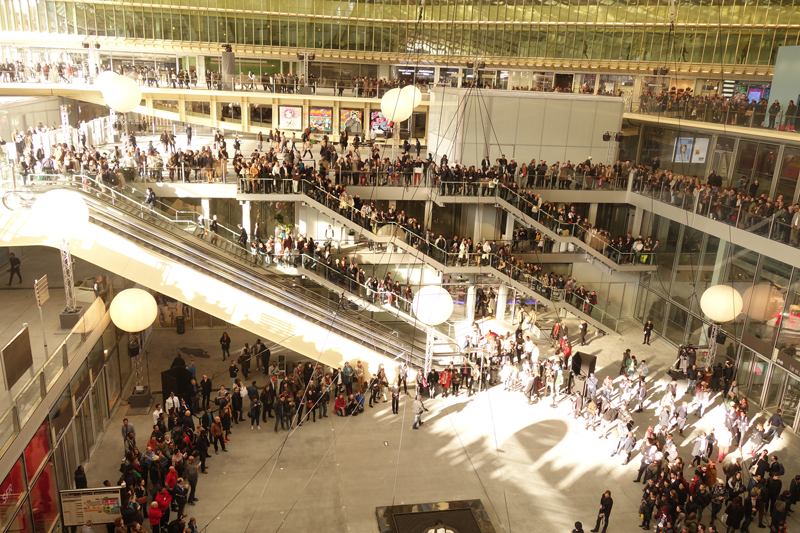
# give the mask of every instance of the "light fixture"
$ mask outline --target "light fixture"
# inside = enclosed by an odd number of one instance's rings
[[[137,333],[145,330],[152,325],[158,315],[158,307],[156,301],[150,293],[142,289],[133,288],[122,291],[113,299],[109,310],[111,318],[117,328],[129,333]]]
[[[42,233],[58,237],[66,301],[66,306],[62,316],[62,324],[76,322],[70,319],[64,320],[63,316],[70,315],[77,316],[81,308],[77,304],[74,287],[73,264],[70,251],[69,240],[73,235],[82,235],[89,218],[88,207],[79,193],[64,189],[56,189],[44,193],[37,198],[32,209],[32,222],[36,228],[40,228]]]
[[[741,295],[733,287],[725,285],[716,285],[707,289],[703,294],[700,301],[700,306],[705,315],[713,321],[719,323],[728,322],[734,319],[741,313],[743,306],[743,301]]]
[[[131,78],[119,75],[107,80],[102,88],[103,96],[107,105],[116,111],[122,113],[130,112],[140,104],[142,96],[141,87]]]
[[[431,370],[435,336],[434,327],[446,321],[452,314],[454,305],[451,294],[441,286],[429,285],[420,289],[414,297],[411,307],[416,319],[426,326],[426,342],[425,373]]]

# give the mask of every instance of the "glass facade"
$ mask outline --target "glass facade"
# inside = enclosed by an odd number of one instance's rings
[[[700,310],[699,299],[708,287],[719,284],[731,285],[742,295],[744,304],[742,312],[735,320],[722,324],[728,339],[717,349],[717,361],[730,360],[736,363],[739,387],[750,402],[772,412],[779,407],[787,414],[787,425],[797,428],[796,410],[800,369],[797,347],[800,335],[800,268],[754,252],[663,217],[649,214],[641,232],[660,239],[665,250],[657,260],[658,270],[642,274],[633,312],[634,318],[641,322],[652,319],[660,336],[676,346],[689,342],[698,345],[709,345],[708,330],[711,321]],[[701,364],[712,363],[701,358]]]
[[[724,0],[675,2],[675,38],[669,34],[670,2],[662,0],[628,2],[614,1],[594,4],[477,0],[456,3],[443,0],[429,0],[422,10],[421,28],[415,27],[421,11],[417,1],[408,0],[380,3],[367,0],[340,2],[329,0],[169,0],[155,5],[139,1],[98,3],[48,0],[37,2],[0,2],[0,30],[187,42],[227,43],[305,49],[404,54],[419,53],[436,56],[497,57],[763,65],[774,64],[778,46],[798,44],[796,1],[757,0],[752,4]]]

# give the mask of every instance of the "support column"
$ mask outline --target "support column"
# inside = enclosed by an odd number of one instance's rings
[[[475,286],[470,286],[467,291],[466,308],[466,318],[471,325],[475,320],[476,291]]]
[[[599,203],[591,203],[589,207],[588,220],[592,226],[596,226],[596,221]]]
[[[434,202],[429,198],[425,201],[424,220],[423,227],[430,228],[432,221],[432,213]],[[435,240],[436,236],[433,237]]]
[[[636,236],[640,234],[644,211],[641,207],[636,207],[634,216],[633,225],[630,231],[631,235]],[[662,246],[665,241],[662,239]]]
[[[508,213],[507,218],[504,235],[502,237],[503,240],[511,240],[513,237],[514,224],[515,220],[514,216]]]
[[[245,200],[242,204],[242,225],[247,232],[252,241],[252,230],[250,212],[250,202]]]
[[[499,287],[497,296],[496,301],[496,319],[501,321],[505,319],[504,318],[507,303],[508,295],[508,286],[502,283]]]

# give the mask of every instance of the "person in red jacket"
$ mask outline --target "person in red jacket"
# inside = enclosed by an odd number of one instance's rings
[[[178,477],[177,472],[174,466],[170,466],[168,473],[166,477],[165,484],[168,490],[171,491],[173,490],[176,483],[177,483]]]
[[[160,525],[162,514],[157,501],[153,501],[150,506],[148,514],[148,519],[151,527],[152,533],[160,533]]]
[[[439,383],[442,388],[443,397],[447,397],[450,386],[451,380],[451,375],[449,369],[444,369],[440,374]]]
[[[334,413],[340,416],[345,416],[346,401],[343,394],[341,392],[337,398],[336,397],[334,408]]]
[[[160,491],[156,494],[155,500],[158,504],[159,509],[161,513],[160,527],[163,529],[169,524],[170,506],[172,498],[166,487],[162,487]]]

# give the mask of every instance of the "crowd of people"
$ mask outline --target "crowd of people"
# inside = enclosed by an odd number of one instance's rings
[[[780,194],[774,199],[770,198],[757,179],[749,181],[744,177],[740,177],[732,188],[723,186],[723,179],[712,170],[705,183],[696,177],[690,177],[666,170],[660,170],[656,164],[650,169],[644,170],[635,177],[634,190],[688,210],[693,210],[699,214],[755,233],[795,247],[800,246],[800,204],[791,205],[791,201]]]
[[[692,90],[673,87],[658,93],[645,91],[640,95],[638,113],[657,114],[689,120],[772,129],[779,129],[783,131],[795,131],[795,123],[797,116],[797,104],[792,100],[782,103],[774,99],[771,105],[768,98],[764,97],[756,99],[745,93],[740,93],[727,97],[719,94],[695,95]]]
[[[624,466],[636,455],[640,457],[635,482],[644,484],[638,511],[641,528],[646,530],[655,525],[656,533],[693,533],[718,531],[718,520],[728,533],[750,531],[751,524],[777,532],[785,532],[787,514],[800,497],[800,474],[787,482],[781,480],[786,471],[776,455],[769,453],[768,446],[780,440],[785,426],[780,408],[765,422],[758,421],[758,412],[750,410],[747,400],[740,393],[731,361],[714,365],[703,363],[691,345],[683,346],[671,374],[672,378],[663,390],[653,388],[646,359],[638,361],[629,348],[623,354],[618,377],[605,376],[601,383],[593,373],[578,382],[573,367],[570,335],[558,323],[553,333],[560,337],[554,356],[542,361],[532,355],[519,327],[514,338],[504,342],[498,337],[493,357],[500,366],[499,376],[505,390],[521,392],[530,404],[546,399],[554,405],[569,399],[571,417],[583,420],[585,430],[597,433],[600,439],[612,439],[607,450],[612,457],[620,455]],[[697,432],[689,438],[685,433],[693,424],[691,417],[704,418],[718,396],[722,398],[723,422],[720,427]],[[593,532],[606,531],[613,502],[609,491],[602,496]],[[639,434],[633,415],[647,408],[654,408],[655,421]],[[645,326],[645,344],[650,340]],[[679,444],[678,438],[688,439]]]

